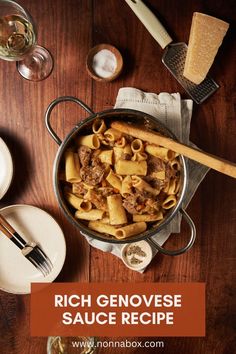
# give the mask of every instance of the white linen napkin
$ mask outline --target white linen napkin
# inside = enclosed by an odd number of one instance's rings
[[[169,94],[164,92],[159,94],[151,93],[146,93],[138,89],[127,87],[119,90],[114,108],[128,108],[138,110],[154,116],[168,127],[176,136],[181,142],[194,146],[189,140],[190,126],[192,111],[193,101],[189,99],[181,100],[180,94],[178,93]],[[206,167],[198,163],[187,159],[189,180],[185,198],[183,202],[183,208],[186,208],[193,196],[197,188],[205,176],[209,169]],[[168,225],[154,236],[151,238],[162,246],[171,234],[180,232],[181,215],[179,212]],[[109,252],[121,258],[121,250],[124,244],[113,244],[100,241],[83,234],[86,238],[91,246],[95,247],[105,252]],[[158,251],[152,247],[154,257]],[[144,268],[141,272],[145,270]]]

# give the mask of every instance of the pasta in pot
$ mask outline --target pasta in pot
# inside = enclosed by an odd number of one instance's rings
[[[123,148],[119,146],[114,146],[113,150],[114,154],[114,163],[118,162],[121,158],[122,160],[122,157],[124,153],[124,148]]]
[[[142,192],[145,191],[150,193],[154,195],[155,196],[159,194],[160,192],[161,191],[156,188],[151,187],[148,183],[138,176],[133,176],[132,179],[133,187],[138,189],[138,190]]]
[[[164,147],[159,146],[155,145],[147,145],[145,149],[146,152],[156,157],[158,157],[165,160],[172,160],[175,156],[175,152],[172,151]]]
[[[133,194],[132,187],[132,180],[130,176],[126,176],[122,181],[121,192],[122,197],[126,198],[128,196]]]
[[[144,222],[138,222],[136,223],[130,224],[121,228],[117,229],[115,233],[115,236],[119,239],[123,239],[131,236],[136,235],[140,233],[145,231],[147,227],[146,223]]]
[[[131,148],[133,152],[134,153],[138,153],[139,151],[139,153],[143,152],[144,148],[144,144],[143,144],[142,140],[138,139],[134,139],[131,144]]]
[[[98,149],[100,146],[100,141],[96,134],[90,134],[92,135],[83,136],[79,137],[78,140],[78,145],[83,145],[88,147],[92,149]]]
[[[110,223],[111,225],[115,225],[126,224],[127,222],[127,218],[125,210],[122,204],[122,199],[120,194],[113,194],[115,195],[108,196],[107,199],[109,215]]]
[[[98,118],[91,125],[91,131],[87,130],[86,134],[76,137],[74,146],[70,146],[64,156],[65,165],[60,173],[64,176],[60,181],[64,189],[65,200],[72,209],[76,219],[86,224],[88,228],[99,233],[108,235],[119,240],[134,236],[143,232],[148,228],[156,225],[162,222],[169,211],[176,205],[180,188],[180,174],[181,166],[179,158],[174,152],[165,148],[131,136],[112,128],[102,119]]]
[[[104,121],[104,120],[97,118],[99,119],[97,119],[93,122],[92,129],[93,133],[100,134],[105,132],[107,128],[106,129],[106,125]]]
[[[111,169],[107,177],[106,176],[106,180],[111,184],[111,186],[115,188],[121,192],[122,186],[122,178],[120,178],[111,170],[113,169]]]
[[[75,214],[75,218],[86,220],[98,220],[102,219],[105,212],[101,210],[97,209],[92,209],[88,211],[83,211],[77,210]]]
[[[115,142],[115,146],[122,147],[123,149],[126,145],[126,141],[125,137],[122,136],[121,138],[116,141]]]
[[[78,154],[77,154],[72,151],[67,151],[65,155],[65,177],[66,181],[71,183],[75,182],[79,182],[81,181],[80,172],[80,166]]]
[[[135,152],[132,157],[132,161],[138,161],[147,160],[148,156],[146,153],[142,152]]]
[[[145,160],[141,161],[137,161],[125,160],[119,159],[115,165],[115,169],[117,174],[122,175],[139,175],[146,176],[147,174],[147,163]]]
[[[66,196],[67,201],[72,205],[75,209],[87,212],[88,211],[92,209],[92,205],[91,202],[87,201],[86,201],[83,199],[78,197],[71,193],[67,193]]]
[[[101,161],[101,162],[106,163],[110,165],[112,165],[113,161],[113,150],[103,150],[105,151],[101,151],[100,155],[99,153],[99,157]]]
[[[163,214],[162,212],[158,212],[155,214],[139,214],[141,215],[137,214],[133,215],[133,221],[136,222],[140,222],[142,221],[147,222],[158,221],[163,219]]]
[[[105,138],[110,142],[114,142],[118,140],[122,137],[122,133],[112,128],[109,129],[104,132],[104,134]]]
[[[107,234],[111,235],[116,236],[116,230],[117,230],[115,226],[113,226],[108,223],[103,223],[102,219],[101,221],[90,221],[88,225],[90,229],[91,229],[98,232]]]

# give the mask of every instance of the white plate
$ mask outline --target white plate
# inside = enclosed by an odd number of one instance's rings
[[[13,164],[11,155],[9,150],[7,146],[4,141],[0,138],[0,199],[4,196],[8,189],[11,183],[13,175]]]
[[[34,241],[39,244],[50,259],[53,265],[53,270],[48,276],[44,277],[22,254],[20,249],[0,231],[0,289],[11,293],[20,294],[26,294],[31,292],[30,284],[34,282],[52,282],[60,272],[64,263],[66,252],[66,246],[64,236],[62,230],[53,217],[41,209],[28,205],[13,205],[1,209],[0,212],[27,242]]]

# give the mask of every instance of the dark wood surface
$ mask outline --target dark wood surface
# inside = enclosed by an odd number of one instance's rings
[[[58,221],[64,230],[68,250],[65,265],[57,280],[65,282],[71,281],[98,282],[188,282],[195,281],[206,282],[206,338],[162,338],[165,342],[165,349],[145,350],[145,353],[222,354],[232,354],[235,348],[235,246],[236,224],[236,181],[230,178],[211,171],[201,185],[188,208],[197,228],[197,240],[192,250],[186,254],[175,258],[158,255],[143,275],[127,269],[120,260],[111,255],[89,247],[76,228],[70,225],[59,209],[52,187],[52,166],[58,147],[45,130],[44,113],[49,103],[58,96],[72,95],[80,98],[97,112],[113,106],[119,88],[128,85],[152,92],[179,92],[186,97],[183,90],[163,66],[161,62],[162,50],[137,19],[123,0],[21,0],[21,4],[27,7],[38,25],[38,42],[48,48],[53,55],[56,64],[50,78],[38,83],[28,82],[19,76],[13,62],[0,61],[0,135],[8,144],[13,156],[15,167],[15,176],[11,187],[0,203],[0,207],[20,203],[36,205],[51,213]],[[236,46],[235,35],[235,0],[201,1],[148,0],[147,4],[160,18],[176,41],[188,41],[192,12],[199,11],[230,21],[231,26],[213,66],[211,72],[221,88],[206,102],[200,106],[194,105],[191,132],[191,139],[206,151],[236,162],[235,69]],[[29,332],[29,296],[14,296],[0,291],[0,352],[6,354],[46,354],[46,338],[31,338]],[[86,74],[85,59],[90,47],[103,42],[117,46],[124,56],[124,70],[122,75],[113,83],[96,83]],[[71,103],[62,106],[54,113],[53,126],[62,139],[78,121],[86,117],[86,113]],[[183,226],[181,237],[173,237],[168,242],[169,247],[179,247],[187,235],[187,228]],[[144,349],[103,349],[98,353],[144,353]]]

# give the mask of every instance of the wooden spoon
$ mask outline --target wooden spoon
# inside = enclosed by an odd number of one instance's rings
[[[172,139],[164,136],[156,132],[143,129],[134,125],[129,124],[118,121],[111,122],[111,127],[124,133],[140,139],[149,143],[162,146],[189,158],[213,169],[217,171],[232,177],[236,179],[236,164],[223,159],[205,152],[200,151],[187,145],[183,144]]]

